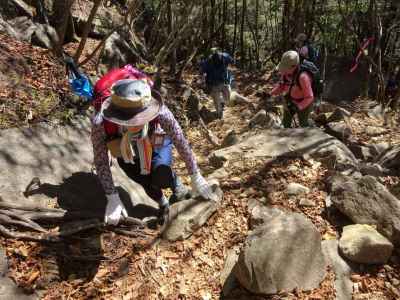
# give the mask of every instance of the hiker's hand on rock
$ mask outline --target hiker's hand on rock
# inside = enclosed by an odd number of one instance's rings
[[[193,191],[201,196],[206,199],[217,201],[216,195],[213,192],[212,187],[204,178],[198,170],[197,172],[192,175],[191,176],[191,183]]]
[[[117,192],[112,194],[106,195],[107,201],[107,203],[105,215],[104,222],[109,225],[118,225],[118,224],[120,220],[121,216],[127,217],[128,215],[126,210],[121,200],[120,199],[119,195]]]

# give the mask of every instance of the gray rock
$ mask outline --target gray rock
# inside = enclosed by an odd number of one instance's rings
[[[367,126],[365,129],[365,133],[369,135],[370,136],[378,136],[387,133],[387,129],[381,127],[371,126]]]
[[[5,277],[0,277],[0,299],[5,300],[13,299],[18,300],[30,300],[39,299],[39,297],[35,295],[29,295],[25,294],[21,288],[17,287],[13,281],[9,278]]]
[[[115,31],[107,40],[105,44],[104,49],[103,55],[101,61],[102,64],[106,65],[108,69],[113,68],[121,67],[129,63],[134,63],[138,61],[140,56],[122,36]]]
[[[382,166],[384,168],[393,170],[399,172],[400,168],[400,145],[397,145],[392,148],[384,152],[378,157],[377,158],[375,162]]]
[[[18,39],[18,34],[11,25],[6,22],[6,21],[2,19],[1,14],[0,16],[0,32],[6,33],[8,35],[16,39]]]
[[[13,28],[15,33],[16,33],[16,38],[21,41],[29,42],[30,43],[31,42],[31,38],[37,27],[30,18],[26,17],[18,17],[16,18],[8,21],[8,24]]]
[[[350,127],[344,122],[331,122],[326,125],[326,132],[331,135],[342,141],[346,141],[351,137],[352,133],[352,131]]]
[[[90,138],[90,122],[88,117],[81,117],[70,126],[51,126],[44,124],[40,124],[27,128],[1,130],[0,135],[0,194],[4,202],[10,202],[16,204],[44,207],[57,204],[66,209],[78,209],[94,211],[101,217],[104,213],[106,200],[103,189],[96,175],[92,172],[93,154]],[[156,214],[157,204],[147,196],[142,187],[128,178],[115,162],[111,169],[115,183],[119,188],[120,193],[130,215],[140,217]],[[35,176],[41,180],[41,186],[25,194],[28,185]],[[138,209],[133,206],[142,204]]]
[[[3,15],[4,19],[7,20],[13,19],[13,18],[21,16],[25,16],[30,18],[34,17],[34,8],[25,3],[25,1],[19,0],[7,0],[0,5],[0,15]]]
[[[281,121],[279,117],[279,116],[274,113],[270,112],[267,113],[264,109],[261,109],[249,122],[249,128],[254,128],[255,126],[259,126],[265,128],[280,128],[281,126]]]
[[[236,132],[234,130],[230,130],[227,134],[223,140],[221,144],[221,147],[228,147],[233,145],[237,143],[238,143],[238,138]]]
[[[351,219],[354,223],[363,224],[373,224],[377,225],[377,230],[391,241],[394,245],[400,245],[400,201],[387,190],[385,186],[378,182],[377,179],[371,176],[364,176],[359,179],[354,179],[350,177],[337,174],[328,179],[328,185],[332,202],[334,206]]]
[[[360,171],[362,175],[370,175],[376,177],[382,177],[386,176],[395,175],[395,170],[391,170],[384,168],[379,164],[375,163],[360,163]]]
[[[353,264],[346,261],[339,255],[338,246],[338,240],[323,240],[322,243],[322,249],[325,257],[329,265],[332,266],[333,270],[335,273],[335,282],[334,284],[336,292],[336,300],[352,300],[353,284],[350,278],[350,276],[355,268]]]
[[[334,122],[339,122],[344,120],[347,118],[351,117],[351,113],[348,111],[342,108],[338,107],[339,108],[336,108],[334,112],[327,118],[327,123]]]
[[[250,229],[254,229],[259,226],[264,225],[268,220],[272,220],[276,218],[281,217],[284,213],[283,211],[277,208],[271,207],[267,207],[262,205],[257,201],[255,201],[253,205],[250,206],[250,202],[249,204],[250,224]]]
[[[263,130],[256,134],[253,132],[244,135],[240,138],[241,142],[233,146],[217,150],[210,155],[210,163],[216,167],[221,167],[225,161],[234,161],[243,159],[262,158],[289,157],[302,157],[306,155],[312,158],[320,161],[326,164],[328,168],[337,170],[358,169],[358,164],[354,156],[351,152],[344,144],[320,130],[315,128],[297,128],[295,129],[275,129]]]
[[[285,213],[265,220],[266,226],[259,226],[249,234],[241,251],[238,261],[233,270],[235,276],[242,286],[253,293],[260,294],[273,294],[279,291],[291,291],[296,288],[303,290],[309,290],[318,287],[325,275],[325,260],[321,250],[321,237],[318,231],[312,223],[307,218],[300,214],[294,213]]]
[[[312,200],[305,198],[301,198],[299,202],[299,206],[306,207],[312,207],[316,206],[316,203]]]
[[[348,145],[350,150],[352,151],[356,158],[366,161],[371,161],[376,157],[373,152],[373,149],[370,147],[365,146],[355,142],[356,143],[351,143]]]
[[[261,110],[255,114],[249,122],[249,128],[252,128],[258,125],[259,126],[263,126],[267,121],[267,115],[266,111],[262,109],[263,110]]]
[[[226,257],[223,269],[221,272],[220,277],[220,283],[222,287],[222,293],[224,296],[228,296],[231,291],[237,286],[237,281],[232,271],[234,267],[237,262],[239,254],[238,253],[238,249],[229,249],[227,253],[227,257]]]
[[[248,98],[247,98],[243,96],[237,92],[236,91],[232,91],[230,95],[230,100],[228,103],[228,105],[251,105],[251,103]]]
[[[374,154],[375,155],[380,155],[390,149],[390,144],[385,142],[382,142],[377,144],[372,144],[368,146],[371,147]]]
[[[218,201],[202,200],[194,198],[172,204],[170,208],[169,222],[162,234],[163,238],[170,241],[183,240],[189,237],[199,228],[206,223],[209,218],[216,212],[219,207],[220,201],[222,198],[222,191],[219,187],[215,185],[215,193],[219,199]]]
[[[355,224],[357,225],[349,225],[344,227],[342,235],[339,241],[339,247],[343,255],[350,260],[358,263],[371,264],[382,264],[387,262],[391,255],[393,250],[393,244],[387,239],[379,233],[371,226],[367,225]]]
[[[380,104],[369,109],[369,111],[367,113],[369,117],[383,120],[384,116],[384,107]]]
[[[309,188],[297,183],[290,183],[286,188],[286,193],[289,195],[296,195],[305,194],[310,192]]]
[[[32,44],[40,47],[48,49],[52,49],[58,42],[58,35],[56,31],[52,26],[45,24],[36,24],[36,28],[32,36],[31,40]]]

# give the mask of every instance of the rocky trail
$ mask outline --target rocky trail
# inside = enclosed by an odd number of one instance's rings
[[[384,257],[379,265],[352,263],[338,255],[337,242],[341,238],[344,226],[357,222],[339,212],[330,185],[332,175],[350,168],[355,172],[359,172],[359,163],[350,150],[336,139],[317,129],[268,129],[269,122],[261,121],[250,129],[248,125],[253,113],[251,107],[258,107],[259,97],[242,91],[254,105],[238,104],[227,107],[224,120],[214,120],[206,125],[220,142],[233,130],[237,133],[237,144],[217,150],[208,140],[202,126],[191,123],[186,132],[203,171],[219,181],[224,194],[222,202],[206,223],[187,239],[173,242],[156,239],[135,239],[109,231],[92,230],[69,238],[63,243],[50,245],[2,239],[9,265],[9,275],[22,290],[47,299],[59,299],[63,296],[72,299],[102,298],[109,299],[215,299],[222,297],[226,299],[334,299],[343,292],[342,299],[350,299],[354,290],[354,299],[397,299],[399,295],[399,248],[390,249],[390,258]],[[389,126],[385,126],[361,112],[354,112],[352,116],[352,137],[360,141],[370,141],[365,125],[386,130],[374,136],[376,143],[395,143],[397,137]],[[263,259],[253,255],[247,237],[258,231],[257,235],[262,243],[259,255],[264,254],[267,261],[257,261],[261,265],[268,263],[279,280],[268,287],[266,275],[255,270],[252,281],[246,283],[247,264],[253,259]],[[399,185],[399,176],[385,176],[371,181],[396,193]],[[302,265],[302,261],[311,257],[320,257],[320,263]],[[185,176],[184,165],[178,158],[175,165],[179,173]],[[310,280],[302,282],[304,268],[310,269]],[[239,253],[246,258],[233,267]],[[331,252],[334,260],[325,264],[323,257],[328,257]],[[291,251],[284,254],[283,260],[275,255],[287,249]],[[253,292],[274,294],[270,296],[254,296]],[[298,288],[291,288],[293,282],[300,284]],[[392,210],[393,216],[398,218],[398,211]],[[79,169],[79,164],[69,170]],[[300,234],[300,240],[292,239]],[[291,261],[285,266],[282,261]]]
[[[157,231],[151,231],[143,237],[131,237],[109,228],[100,227],[68,236],[60,243],[41,243],[1,237],[0,270],[7,277],[0,277],[3,299],[197,299],[400,299],[400,211],[399,142],[398,121],[392,113],[383,114],[380,107],[362,98],[350,104],[323,103],[320,114],[314,118],[319,128],[299,129],[278,129],[281,102],[264,99],[267,75],[237,74],[237,89],[246,99],[235,97],[227,107],[223,120],[213,120],[213,108],[201,90],[198,76],[189,71],[184,77],[184,83],[176,85],[166,79],[167,103],[182,124],[204,174],[218,181],[224,196],[218,204],[199,202],[193,199],[173,205],[171,213],[181,212],[160,240]],[[104,210],[105,198],[91,170],[92,157],[87,116],[71,117],[69,125],[52,125],[41,122],[52,114],[50,110],[38,115],[23,111],[18,117],[5,117],[2,128],[9,127],[10,122],[21,120],[23,125],[31,124],[30,130],[24,127],[2,130],[0,137],[1,152],[0,169],[9,171],[0,173],[2,202],[69,210]],[[113,175],[128,192],[141,194],[141,202],[131,204],[130,211],[137,218],[154,215],[157,207],[114,166]],[[57,78],[57,85],[49,85],[49,89],[67,93],[62,71],[58,70],[57,76],[31,66],[35,74],[46,75],[45,81],[33,79],[27,72],[23,80],[30,87]],[[41,187],[26,197],[23,192],[34,177],[40,178]],[[183,162],[177,157],[174,168],[189,183]],[[202,115],[205,125],[189,120],[193,113]],[[17,100],[26,99],[31,90],[18,91]],[[206,107],[197,112],[191,104],[197,102]],[[39,52],[33,62],[41,60],[45,54]],[[56,232],[63,228],[62,223],[50,230]],[[15,84],[11,82],[6,91],[11,93]],[[8,47],[24,47],[22,42]],[[49,71],[57,67],[49,62]]]

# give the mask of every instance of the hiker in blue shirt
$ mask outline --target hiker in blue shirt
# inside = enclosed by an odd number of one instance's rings
[[[222,119],[224,107],[226,103],[230,100],[231,90],[231,85],[233,78],[232,74],[228,69],[229,64],[233,64],[234,60],[232,58],[228,53],[219,51],[215,48],[211,48],[211,55],[207,58],[201,61],[200,66],[201,72],[205,78],[206,88],[207,86],[207,91],[211,96],[214,102],[218,118]]]

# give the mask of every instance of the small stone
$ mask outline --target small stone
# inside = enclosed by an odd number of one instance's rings
[[[296,195],[309,193],[310,189],[300,184],[296,183],[291,183],[287,186],[286,191],[288,195]]]
[[[386,272],[392,272],[394,270],[393,267],[392,267],[389,265],[384,265],[383,268],[384,268]]]
[[[238,143],[238,139],[237,135],[234,130],[230,130],[227,134],[223,140],[221,144],[222,147],[228,147]]]
[[[359,283],[354,283],[353,287],[353,291],[355,294],[359,293],[360,288],[359,287]]]
[[[382,264],[387,262],[390,257],[393,250],[393,245],[389,240],[379,233],[373,226],[357,224],[355,225],[344,226],[342,236],[339,242],[339,248],[342,254],[351,261],[359,263],[372,264]]]
[[[262,109],[263,110],[261,110],[255,114],[253,118],[249,121],[249,128],[252,128],[256,126],[257,125],[264,125],[267,121],[267,115],[266,111]]]
[[[400,280],[396,278],[392,278],[391,281],[392,285],[396,287],[399,287],[400,285]]]
[[[302,198],[301,200],[300,198],[299,205],[299,206],[310,207],[314,207],[316,205],[314,201],[311,200],[306,198]]]

